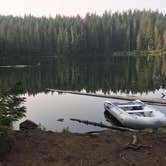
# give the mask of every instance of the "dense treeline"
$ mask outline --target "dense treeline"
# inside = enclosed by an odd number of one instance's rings
[[[121,13],[116,13],[106,12],[101,16],[94,14],[87,14],[83,19],[79,16],[73,17],[69,17],[57,15],[55,18],[48,18],[44,17],[38,18],[31,16],[32,15],[22,17],[4,16],[0,16],[0,51],[1,55],[5,53],[36,53],[40,52],[47,53],[76,53],[80,52],[87,53],[105,53],[117,51],[145,50],[151,50],[166,49],[166,16],[158,12],[150,11],[128,11]]]

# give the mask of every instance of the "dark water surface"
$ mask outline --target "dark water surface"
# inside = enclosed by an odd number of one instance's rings
[[[27,118],[41,124],[49,130],[60,131],[67,127],[73,132],[84,132],[94,130],[100,130],[102,129],[92,126],[88,126],[70,121],[69,118],[75,118],[92,121],[107,123],[104,116],[104,111],[103,104],[106,99],[100,98],[67,94],[61,94],[46,92],[46,88],[69,90],[85,91],[87,92],[107,94],[130,95],[141,95],[145,97],[158,98],[162,97],[161,93],[166,93],[165,84],[166,86],[166,57],[162,57],[152,56],[154,57],[142,56],[137,57],[129,56],[118,56],[109,58],[103,57],[75,58],[65,58],[49,57],[45,58],[41,57],[34,59],[29,58],[20,60],[15,58],[9,61],[5,59],[1,60],[0,67],[0,82],[7,90],[18,81],[22,81],[24,84],[27,90],[26,96]],[[63,123],[56,120],[60,118],[65,118]],[[165,111],[165,107],[157,107],[155,108]],[[15,127],[18,128],[18,122]]]

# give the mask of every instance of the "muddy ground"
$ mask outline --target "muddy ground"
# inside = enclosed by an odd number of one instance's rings
[[[152,133],[146,132],[141,132],[137,133],[129,132],[109,131],[98,134],[83,134],[61,133],[56,133],[49,131],[32,131],[24,132],[20,131],[15,133],[15,145],[11,152],[5,160],[0,162],[0,166],[126,166],[130,165],[135,166],[166,166],[166,133],[161,133],[157,135]]]

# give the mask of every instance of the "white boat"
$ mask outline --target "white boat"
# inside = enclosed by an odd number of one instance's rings
[[[153,128],[155,128],[166,127],[166,115],[161,112],[156,110],[152,107],[144,103],[139,100],[135,100],[135,101],[124,103],[114,103],[107,101],[104,103],[104,107],[106,111],[118,121],[122,126],[136,129]]]

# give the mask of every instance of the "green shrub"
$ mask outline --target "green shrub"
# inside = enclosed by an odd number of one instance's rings
[[[37,130],[42,131],[46,131],[46,127],[44,126],[40,123],[39,122]]]
[[[69,127],[65,127],[67,128],[63,128],[62,133],[70,133]]]
[[[24,116],[25,116],[26,109],[22,104],[24,103],[25,99],[25,98],[20,96],[20,94],[25,92],[24,89],[24,87],[21,82],[17,82],[15,86],[8,90],[6,90],[2,87],[0,85],[0,159],[3,159],[5,156],[11,149],[14,143],[14,138],[12,130],[12,124],[13,122],[18,120]]]
[[[4,159],[4,158],[10,151],[14,144],[14,138],[12,130],[9,128],[4,126],[0,126],[0,158],[1,160]]]

